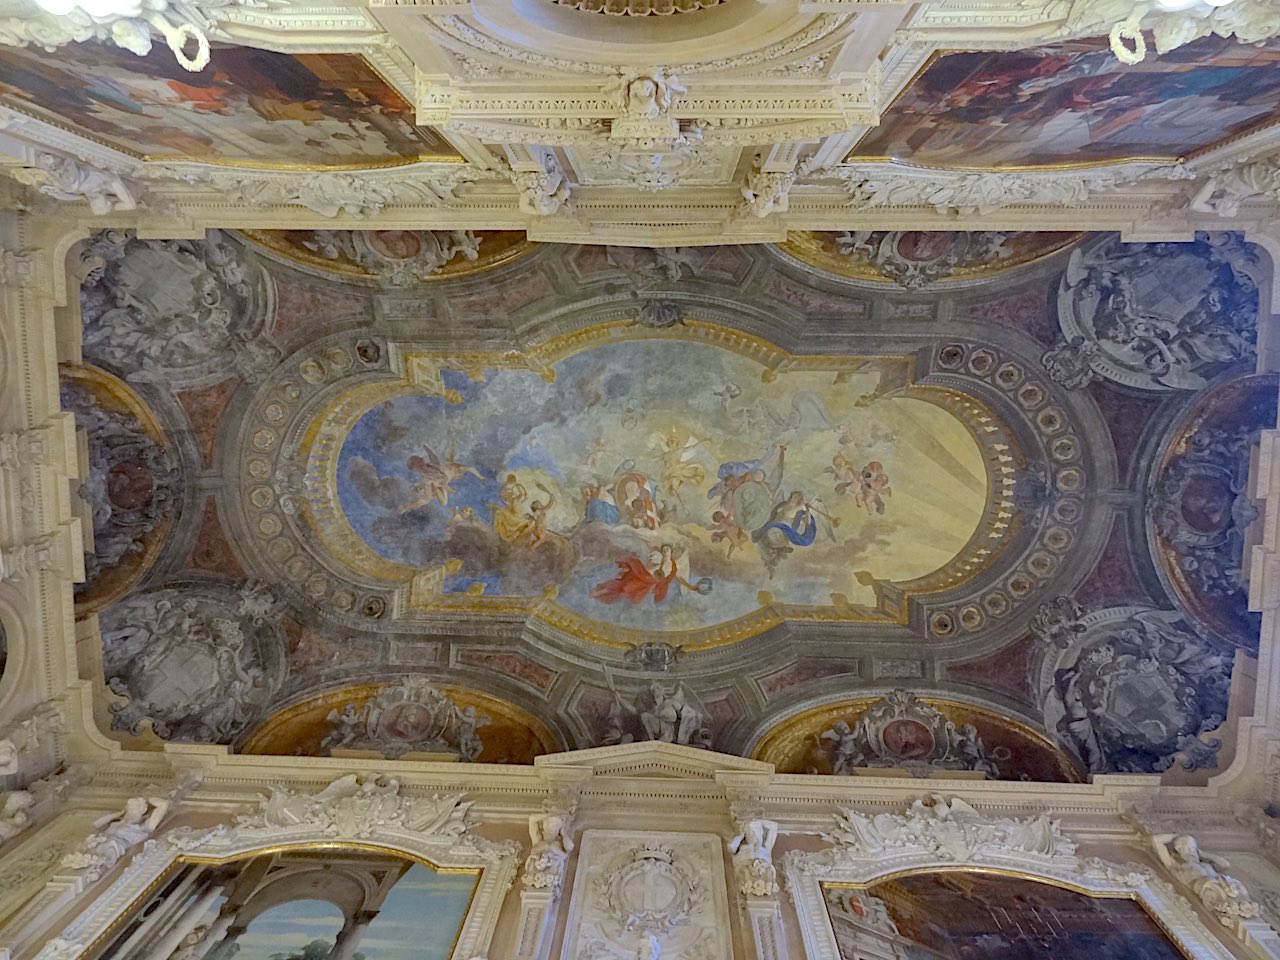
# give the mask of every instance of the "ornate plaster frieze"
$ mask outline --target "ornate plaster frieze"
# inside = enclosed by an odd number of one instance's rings
[[[849,205],[856,210],[926,206],[941,214],[969,216],[983,216],[1010,206],[1065,206],[1083,203],[1092,197],[1142,180],[1166,175],[1169,168],[1144,162],[1066,171],[991,172],[961,172],[913,167],[891,163],[848,163],[814,173],[814,177],[831,176],[840,181],[848,193]]]
[[[977,859],[1006,858],[1074,867],[1076,844],[1063,834],[1059,824],[1044,814],[1026,819],[985,817],[962,799],[934,795],[914,802],[905,814],[884,813],[869,815],[845,808],[837,815],[835,827],[822,838],[835,846],[821,854],[797,855],[790,860],[804,870],[820,865],[854,865],[862,861],[875,861],[887,867],[892,861],[924,855],[940,862],[967,863]]]

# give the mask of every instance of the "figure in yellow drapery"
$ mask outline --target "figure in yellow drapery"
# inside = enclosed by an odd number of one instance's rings
[[[661,483],[663,490],[683,503],[681,488],[686,485],[699,485],[705,480],[706,472],[704,466],[689,462],[697,452],[697,448],[710,441],[683,436],[673,429],[665,435],[655,434],[650,437],[651,447],[660,452],[663,464]]]
[[[499,497],[502,502],[501,506],[493,505],[493,519],[495,531],[504,542],[515,542],[530,533],[535,523],[525,512],[524,505],[527,498],[527,491],[513,473],[507,476],[499,491]]]

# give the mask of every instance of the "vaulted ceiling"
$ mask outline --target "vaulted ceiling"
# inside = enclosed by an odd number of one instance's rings
[[[1063,781],[1112,770],[1203,781],[1234,749],[1220,727],[1247,706],[1260,622],[1246,602],[1259,433],[1276,423],[1275,353],[1267,335],[1280,196],[1280,19],[1275,0],[1124,6],[1102,0],[871,2],[852,0],[377,0],[340,7],[303,0],[169,0],[50,13],[38,0],[0,0],[0,192],[63,237],[40,261],[81,286],[60,327],[62,404],[85,434],[85,572],[75,611],[98,723],[131,748],[185,739],[256,753],[525,762],[545,752],[649,738],[770,760],[782,771],[843,775],[866,771]],[[32,251],[0,251],[0,277],[33,269]]]
[[[1256,650],[1258,625],[1244,598],[1246,546],[1256,529],[1247,472],[1259,431],[1276,421],[1276,379],[1258,369],[1257,331],[1270,258],[1234,233],[1203,233],[1187,243],[1123,243],[1115,233],[795,233],[785,245],[650,248],[537,244],[502,231],[220,231],[176,242],[101,231],[79,248],[84,363],[63,367],[62,402],[87,433],[93,542],[76,610],[100,629],[103,720],[124,743],[197,739],[244,751],[526,762],[539,753],[637,739],[664,739],[770,760],[788,772],[888,770],[1073,781],[1094,772],[1214,769],[1235,659]]]

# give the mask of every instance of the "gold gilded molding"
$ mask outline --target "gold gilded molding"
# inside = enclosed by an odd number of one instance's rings
[[[350,702],[365,702],[395,683],[366,683],[325,692],[278,711],[263,720],[238,749],[241,754],[322,756],[320,742],[329,730],[327,716]],[[563,750],[555,736],[543,722],[528,712],[502,699],[455,684],[440,683],[433,685],[461,709],[470,707],[489,718],[489,723],[479,729],[484,749],[475,762],[530,764],[536,756]]]
[[[137,420],[146,435],[159,446],[177,456],[148,405],[127,382],[98,367],[86,364],[72,365],[59,365],[59,379],[77,384],[90,393],[104,410],[128,415]],[[174,518],[170,515],[164,517],[157,526],[141,538],[142,549],[101,574],[76,600],[76,616],[80,617],[100,611],[125,596],[151,568],[168,537]]]
[[[985,263],[958,266],[948,274],[932,282],[933,287],[994,277],[1043,261],[1073,246],[1086,236],[1084,232],[1066,232],[1044,233],[1020,232],[1009,241],[1015,248],[1012,256]],[[785,242],[776,245],[779,250],[808,265],[838,276],[877,284],[896,285],[896,281],[879,270],[864,257],[843,255],[836,251],[835,238],[840,234],[830,231],[790,231]]]
[[[920,696],[920,702],[937,710],[957,726],[973,724],[987,749],[1003,746],[1009,749],[1014,759],[1006,764],[1032,773],[1032,779],[1051,782],[1082,782],[1083,774],[1076,762],[1046,735],[1023,722],[993,710],[945,698]],[[779,773],[809,773],[814,767],[812,752],[821,743],[819,735],[840,720],[853,723],[883,698],[877,695],[849,699],[808,709],[786,718],[765,733],[752,752],[752,758],[773,764]]]
[[[239,230],[237,234],[250,243],[259,246],[281,258],[315,270],[359,281],[378,282],[378,276],[354,261],[344,258],[328,260],[307,249],[301,242],[311,231],[287,230]],[[482,240],[479,259],[470,262],[460,255],[456,255],[436,272],[423,278],[423,283],[463,278],[486,272],[516,261],[533,252],[539,244],[529,240],[523,231],[496,231],[475,231]]]

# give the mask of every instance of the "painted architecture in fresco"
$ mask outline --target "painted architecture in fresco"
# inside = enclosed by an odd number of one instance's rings
[[[90,41],[73,45],[52,58],[25,48],[0,48],[0,104],[66,126],[116,148],[151,158],[200,160],[216,156],[219,161],[318,167],[399,162],[426,157],[457,157],[449,144],[432,129],[415,126],[413,107],[357,53],[287,54],[242,47],[214,46],[209,66],[197,73],[185,71],[162,46],[141,58],[113,44]]]
[[[1013,52],[941,53],[886,111],[882,119],[851,152],[850,158],[890,157],[927,165],[973,168],[1115,161],[1132,158],[1173,158],[1274,121],[1274,104],[1280,85],[1280,44],[1249,46],[1211,36],[1131,67],[1119,63],[1101,38]]]

